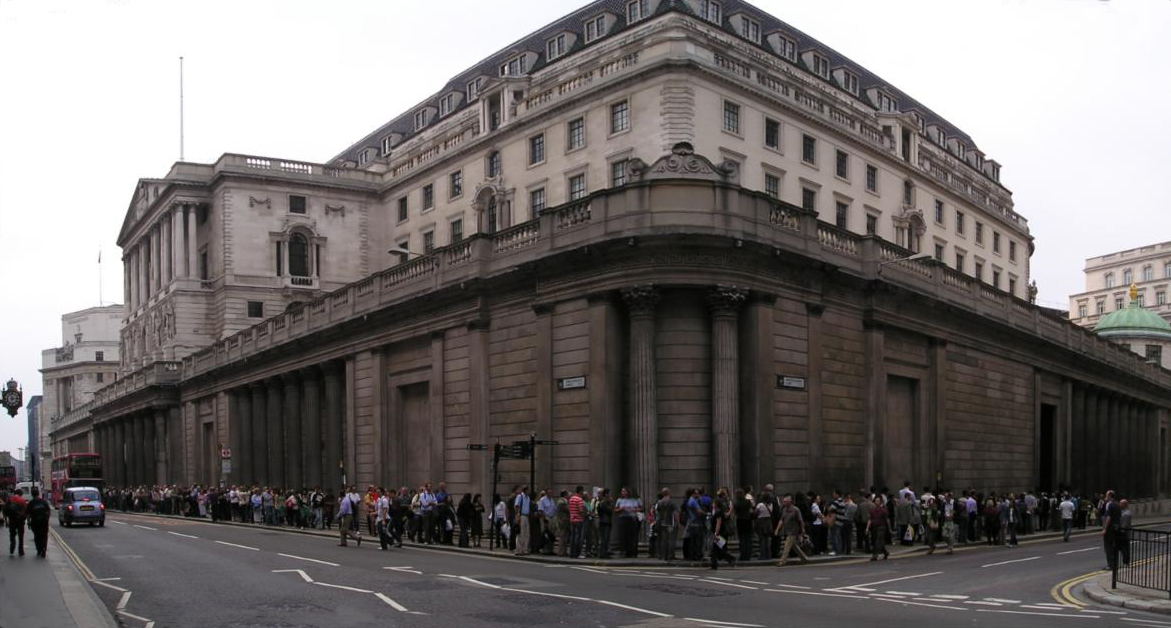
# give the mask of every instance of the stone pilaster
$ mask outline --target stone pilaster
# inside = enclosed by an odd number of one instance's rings
[[[175,406],[167,409],[167,444],[169,461],[168,466],[169,477],[165,479],[169,483],[184,483],[186,479],[186,461],[184,453],[185,436],[182,415],[182,410],[180,406]]]
[[[251,454],[251,465],[253,482],[260,485],[271,485],[271,479],[268,469],[267,450],[268,446],[266,400],[266,392],[263,382],[253,382],[250,386],[253,447]]]
[[[707,298],[711,311],[712,329],[711,335],[712,357],[711,365],[712,399],[711,422],[713,450],[713,488],[724,487],[731,489],[738,486],[739,440],[739,372],[738,327],[740,310],[747,298],[747,290],[729,286],[717,286],[708,291]]]
[[[644,285],[623,289],[622,296],[628,308],[630,330],[629,337],[629,364],[630,426],[632,441],[631,454],[631,467],[626,474],[632,481],[639,495],[645,502],[651,499],[658,489],[657,404],[657,387],[655,349],[655,311],[661,295],[654,286]]]
[[[249,484],[253,483],[251,463],[253,448],[253,435],[251,393],[246,386],[233,390],[233,396],[235,403],[233,409],[236,413],[236,418],[232,425],[235,430],[233,438],[234,446],[232,463],[234,475],[237,483]]]
[[[1069,482],[1074,490],[1080,492],[1085,489],[1086,446],[1086,405],[1087,397],[1085,387],[1079,384],[1075,384],[1073,389],[1072,402],[1072,411],[1070,435],[1070,459],[1068,464],[1070,473]]]
[[[166,419],[166,411],[162,409],[153,410],[151,420],[154,425],[154,438],[152,456],[154,464],[150,467],[151,483],[166,483],[168,476],[167,438]]]
[[[197,243],[196,206],[192,204],[185,205],[187,224],[187,269],[188,277],[199,278],[197,258]]]
[[[140,485],[147,483],[146,462],[146,418],[145,414],[135,414],[133,420],[134,427],[133,450],[133,457],[134,475],[133,484]]]

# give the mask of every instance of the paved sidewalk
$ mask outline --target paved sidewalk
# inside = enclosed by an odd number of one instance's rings
[[[486,540],[483,548],[464,548],[453,545],[427,545],[407,543],[408,547],[436,551],[473,554],[526,561],[554,564],[569,564],[586,566],[635,567],[708,567],[709,561],[672,561],[668,563],[658,559],[643,557],[631,559],[623,558],[599,559],[595,558],[575,559],[564,557],[529,554],[522,557],[504,550],[488,551]],[[897,544],[887,545],[891,558],[926,554],[928,548],[924,545],[904,546]],[[852,554],[835,556],[821,555],[809,557],[810,563],[826,563],[850,560],[869,560],[869,554],[856,552]],[[281,531],[338,539],[338,530],[300,530],[287,526],[277,526]],[[1060,538],[1062,533],[1058,531],[1047,531],[1017,537],[1022,544],[1042,540]],[[110,514],[144,515],[207,523],[211,520],[169,515],[108,510]],[[1146,526],[1169,523],[1168,517],[1160,515],[1135,520],[1135,526]],[[754,567],[776,567],[779,560],[754,560],[747,562],[737,562],[739,566]],[[990,548],[985,541],[954,545],[957,551],[969,551],[979,548]],[[258,529],[275,529],[261,524],[222,521],[218,524]],[[1100,533],[1098,528],[1088,527],[1084,530],[1074,530],[1073,537]],[[378,543],[378,538],[364,534],[363,540],[375,547]],[[935,554],[946,554],[946,544],[938,544]],[[731,553],[738,557],[738,550],[733,542]],[[799,559],[790,559],[789,565],[801,564]],[[640,552],[645,553],[646,547],[640,545]]]
[[[1119,584],[1117,589],[1111,589],[1112,574],[1108,571],[1104,571],[1101,575],[1085,582],[1083,586],[1083,590],[1089,598],[1096,602],[1141,611],[1146,611],[1171,615],[1171,597],[1168,593],[1124,584]]]
[[[116,628],[117,624],[84,577],[58,544],[53,534],[50,534],[46,559],[37,558],[30,531],[25,538],[25,557],[0,555],[0,628]],[[0,528],[6,542],[8,529]]]

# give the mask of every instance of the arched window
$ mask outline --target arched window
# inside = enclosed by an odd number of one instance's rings
[[[1123,284],[1129,286],[1133,281],[1133,273],[1131,269],[1126,269],[1123,273]]]
[[[1166,263],[1164,269],[1164,277],[1168,279],[1171,279],[1171,263]]]
[[[290,237],[288,246],[289,270],[291,276],[295,276],[306,277],[310,276],[309,267],[308,242],[304,236],[298,233],[294,233]]]
[[[1152,266],[1144,266],[1142,273],[1142,277],[1144,282],[1154,280],[1154,272]]]
[[[498,216],[496,196],[492,196],[488,198],[487,207],[487,229],[488,233],[494,233],[497,229]]]
[[[1115,282],[1114,273],[1107,273],[1105,276],[1105,284],[1106,288],[1110,288],[1114,287]]]

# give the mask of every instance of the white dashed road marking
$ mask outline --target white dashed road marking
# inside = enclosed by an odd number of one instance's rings
[[[995,602],[1005,604],[1019,604],[1022,602],[1019,600],[1004,599],[998,598],[994,598],[988,597],[990,598],[983,598],[987,601],[991,602]]]
[[[875,582],[863,583],[843,587],[839,587],[835,590],[845,589],[866,590],[861,587],[868,587],[900,581],[932,576],[942,574],[942,570],[937,572],[933,572],[884,580]]]
[[[191,535],[176,532],[168,531],[167,533],[172,535],[193,539],[198,539],[199,537]]]
[[[399,567],[387,566],[382,569],[416,574],[417,575],[422,575],[422,571],[415,570],[408,566]]]
[[[706,582],[739,588],[753,590],[758,590],[758,587],[756,587],[745,585],[737,584],[733,582],[727,582],[720,580],[714,580],[705,578],[700,580],[701,581]]]
[[[327,587],[340,589],[344,590],[348,590],[353,592],[364,593],[373,593],[372,591],[343,585],[338,585],[321,582],[314,582],[314,584]]]
[[[278,553],[279,556],[320,564],[329,566],[338,567],[341,565],[332,562],[315,559],[286,554],[284,553]]]
[[[303,571],[298,569],[284,569],[282,570],[273,570],[272,573],[295,573],[299,574],[302,579],[308,583],[312,583],[315,581]]]
[[[117,610],[121,610],[126,607],[132,594],[130,591],[124,591],[116,607]]]
[[[134,523],[134,527],[147,530],[153,531],[157,531],[157,528],[155,528],[147,526],[135,524]]]
[[[402,612],[407,612],[407,609],[382,593],[376,591],[375,596],[377,597],[396,610]]]
[[[1002,561],[984,565],[981,566],[981,568],[985,568],[997,566],[1014,563],[1024,562],[1036,560],[1042,557],[1038,556],[1034,556],[1032,557],[1003,561]]]
[[[218,539],[215,543],[223,545],[228,546],[254,551],[260,551],[259,548],[252,547],[223,541],[218,541]]]
[[[1100,548],[1092,547],[1086,548],[1059,552],[1055,555],[1065,555],[1082,552],[1091,551]]]

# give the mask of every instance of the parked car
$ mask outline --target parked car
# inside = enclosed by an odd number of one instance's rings
[[[58,519],[61,526],[68,527],[74,523],[86,522],[92,525],[104,526],[105,518],[105,508],[99,490],[94,487],[70,487],[65,490],[62,501],[58,510]]]

